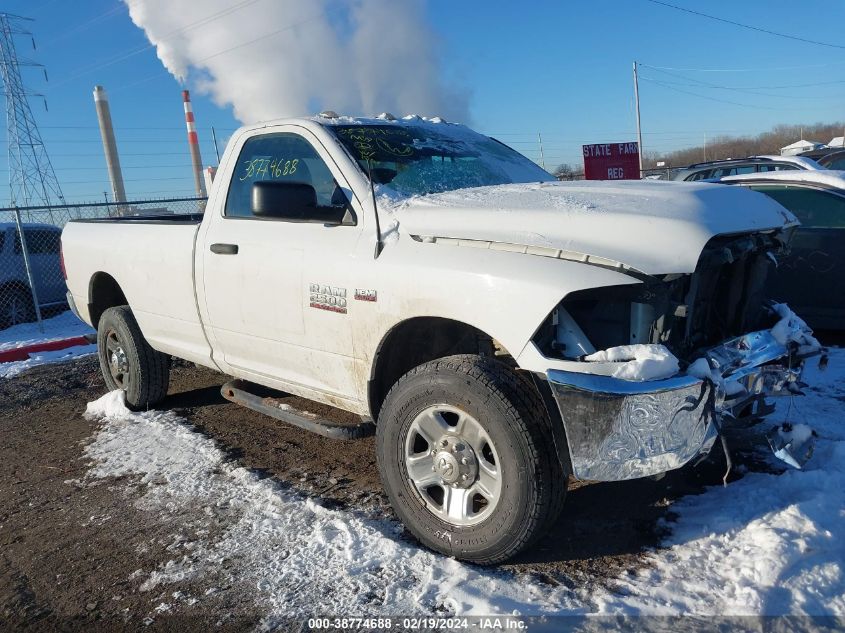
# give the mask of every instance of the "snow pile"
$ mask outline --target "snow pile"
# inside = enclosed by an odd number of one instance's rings
[[[772,310],[781,318],[771,330],[773,337],[782,345],[787,346],[791,343],[797,343],[799,354],[808,353],[819,350],[822,344],[813,336],[813,332],[806,323],[791,310],[787,304],[772,304]]]
[[[845,528],[845,433],[842,404],[845,399],[845,350],[834,349],[827,373],[809,367],[804,376],[810,385],[805,398],[780,399],[772,422],[784,421],[788,416],[811,420],[819,435],[814,454],[803,470],[788,470],[781,474],[752,473],[726,487],[713,487],[702,495],[686,497],[671,507],[678,517],[665,549],[651,555],[653,566],[618,581],[618,592],[595,597],[598,609],[603,613],[694,614],[699,616],[800,614],[845,616],[845,549],[841,541]],[[796,423],[793,433],[806,432]]]
[[[161,584],[202,577],[249,593],[270,622],[275,618],[320,613],[358,615],[450,612],[464,614],[569,612],[584,608],[565,587],[552,589],[513,574],[477,568],[427,551],[400,539],[401,527],[393,522],[367,520],[354,513],[325,509],[313,501],[281,489],[277,484],[227,460],[213,441],[193,431],[185,421],[171,413],[153,411],[131,414],[124,405],[122,393],[114,392],[87,406],[87,416],[102,418],[102,426],[85,453],[93,462],[89,475],[100,478],[133,474],[148,486],[138,505],[157,514],[171,515],[196,529],[195,541],[184,533],[179,535],[176,558],[150,572],[141,589],[150,590]]]
[[[591,362],[612,362],[621,364],[612,373],[613,377],[627,380],[644,381],[671,377],[680,371],[678,360],[665,346],[657,344],[636,344],[613,347],[585,356],[584,360]]]
[[[85,417],[92,420],[97,418],[116,419],[127,417],[131,417],[132,413],[125,404],[125,393],[121,390],[116,390],[106,394],[97,400],[86,405]]]

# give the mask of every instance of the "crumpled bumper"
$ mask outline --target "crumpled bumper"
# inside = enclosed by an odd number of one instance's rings
[[[563,421],[574,475],[580,479],[614,481],[655,475],[681,467],[698,455],[708,453],[718,435],[719,423],[724,416],[736,413],[751,401],[761,396],[787,394],[800,377],[803,364],[800,359],[791,358],[789,350],[765,330],[738,337],[710,350],[706,356],[724,378],[723,386],[684,373],[662,380],[635,382],[599,375],[550,369],[546,375]]]

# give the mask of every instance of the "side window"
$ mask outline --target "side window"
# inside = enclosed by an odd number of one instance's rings
[[[24,229],[29,255],[58,254],[60,249],[60,233],[57,231],[44,230]],[[19,234],[15,231],[15,241],[14,250],[15,254],[22,254],[22,248]]]
[[[719,169],[714,176],[720,178],[737,174],[737,168],[723,168]]]
[[[845,228],[845,198],[829,192],[795,186],[756,185],[750,188],[768,195],[792,212],[801,222],[804,227],[825,228]]]
[[[244,144],[230,184],[225,207],[225,216],[252,217],[251,206],[252,184],[264,180],[275,180],[305,183],[313,186],[317,194],[317,201],[319,206],[328,206],[345,202],[342,192],[336,183],[330,171],[311,144],[299,135],[288,133],[278,133],[253,137]]]
[[[781,171],[798,170],[798,167],[794,165],[790,164],[784,164],[786,163],[782,164],[776,164],[775,166],[775,170],[777,171]]]
[[[831,170],[845,170],[845,157],[841,157],[832,160],[824,166]]]
[[[739,167],[735,168],[735,174],[740,174],[755,173],[756,167],[755,165],[744,165]]]

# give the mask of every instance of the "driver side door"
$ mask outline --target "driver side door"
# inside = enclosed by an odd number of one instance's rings
[[[347,311],[315,310],[311,287],[316,283],[338,289],[349,289],[350,267],[361,232],[361,226],[328,226],[318,221],[293,222],[278,218],[255,216],[252,211],[252,186],[259,181],[282,181],[304,183],[314,187],[320,207],[347,201],[339,172],[331,170],[313,141],[300,134],[282,131],[256,135],[244,141],[231,172],[225,201],[219,200],[206,213],[216,213],[203,239],[203,281],[208,333],[213,340],[215,358],[230,374],[318,400],[321,393],[340,399],[357,399],[350,319]]]

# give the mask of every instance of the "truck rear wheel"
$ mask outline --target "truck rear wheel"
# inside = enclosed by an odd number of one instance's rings
[[[428,362],[408,372],[389,390],[377,424],[377,454],[382,480],[393,507],[407,528],[425,545],[445,554],[482,564],[493,564],[511,557],[529,545],[557,518],[566,492],[567,475],[558,459],[544,406],[535,387],[503,363],[476,355],[459,355]]]
[[[99,361],[104,379],[110,391],[119,389],[125,391],[127,405],[134,409],[145,409],[155,405],[166,396],[169,383],[170,357],[153,349],[144,338],[132,312],[128,306],[120,306],[107,309],[100,318],[97,336]]]

